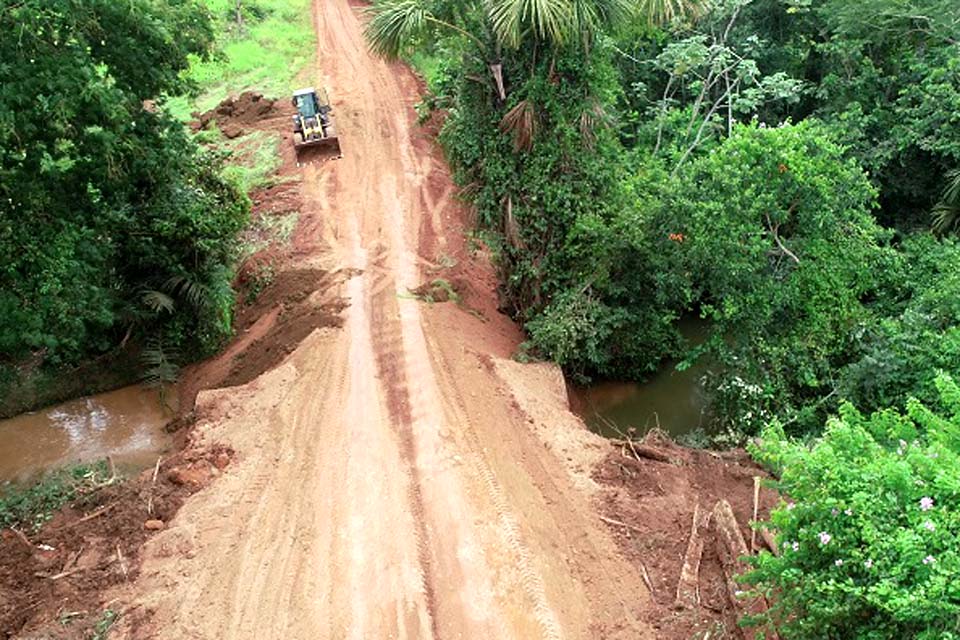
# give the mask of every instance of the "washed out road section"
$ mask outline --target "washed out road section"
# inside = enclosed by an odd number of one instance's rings
[[[345,158],[302,167],[302,208],[294,267],[342,274],[329,283],[346,302],[342,327],[317,329],[275,368],[239,387],[200,392],[191,446],[225,445],[236,453],[228,472],[188,500],[170,526],[147,543],[140,579],[121,596],[129,602],[119,632],[134,638],[464,638],[529,639],[654,637],[639,620],[649,594],[618,555],[590,504],[587,464],[575,480],[580,441],[567,452],[551,440],[545,420],[556,420],[558,433],[578,432],[589,449],[591,435],[567,412],[561,382],[539,367],[516,374],[551,398],[542,416],[526,411],[497,365],[516,346],[517,330],[497,312],[489,267],[463,247],[463,218],[446,168],[425,131],[417,127],[413,104],[419,99],[416,78],[403,66],[378,60],[368,52],[362,34],[362,5],[342,0],[316,0],[313,13],[318,39],[314,85],[330,87]],[[459,264],[464,280],[475,284],[470,311],[450,303],[429,306],[410,295],[439,264]]]

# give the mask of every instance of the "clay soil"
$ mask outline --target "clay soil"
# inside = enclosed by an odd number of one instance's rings
[[[600,501],[600,510],[619,547],[638,572],[646,572],[652,586],[652,604],[645,617],[661,639],[741,638],[718,550],[720,542],[712,526],[701,532],[705,543],[699,574],[699,606],[675,607],[678,583],[690,535],[695,507],[709,511],[721,500],[729,501],[745,541],[750,544],[754,504],[754,477],[762,478],[758,504],[758,520],[765,521],[779,499],[776,492],[766,487],[768,474],[754,463],[744,450],[735,450],[722,453],[685,449],[662,437],[655,436],[646,440],[667,456],[668,462],[635,456],[628,445],[615,445],[592,475],[604,488]],[[765,548],[762,538],[756,537],[757,550]]]
[[[179,450],[131,482],[104,488],[33,535],[0,535],[0,637],[84,638],[105,608],[121,614],[111,638],[332,638],[655,639],[737,637],[714,545],[708,537],[700,574],[701,606],[674,610],[673,599],[695,503],[710,509],[719,497],[729,500],[747,539],[755,469],[743,455],[692,452],[661,442],[670,462],[631,458],[621,448],[589,432],[569,410],[563,376],[553,365],[522,365],[511,359],[523,337],[517,326],[497,310],[496,276],[485,249],[466,243],[472,217],[459,199],[431,129],[415,125],[421,83],[407,68],[371,57],[362,38],[363,5],[345,0],[315,0],[313,14],[318,40],[316,64],[307,82],[331,88],[344,159],[298,166],[288,134],[289,108],[248,96],[215,110],[216,125],[232,132],[268,129],[285,136],[278,184],[253,195],[256,216],[300,215],[289,244],[269,246],[242,265],[238,285],[255,294],[265,272],[273,281],[237,309],[237,338],[217,357],[187,369],[180,391]],[[155,518],[163,527],[148,531],[144,523]],[[763,493],[764,513],[775,496]]]

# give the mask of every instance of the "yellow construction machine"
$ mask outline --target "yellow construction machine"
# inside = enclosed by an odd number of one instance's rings
[[[296,149],[298,164],[325,159],[342,157],[342,152],[332,117],[332,108],[326,90],[319,94],[314,88],[308,87],[294,92],[292,101],[297,113],[293,116],[294,134],[294,145]]]

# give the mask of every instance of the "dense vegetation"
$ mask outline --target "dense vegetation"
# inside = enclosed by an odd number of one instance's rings
[[[794,433],[814,431],[845,397],[867,410],[903,404],[910,395],[933,402],[935,372],[959,364],[950,337],[957,323],[950,307],[954,245],[948,237],[960,218],[960,142],[954,126],[960,113],[960,6],[940,0],[872,0],[854,5],[840,0],[725,0],[714,2],[529,2],[459,3],[384,0],[376,6],[369,36],[379,52],[429,60],[430,103],[447,114],[442,136],[452,163],[498,253],[504,307],[527,326],[530,352],[555,360],[576,376],[642,379],[669,357],[709,360],[717,425],[735,439],[755,433],[769,418],[779,415]],[[677,321],[691,315],[710,320],[713,337],[695,350],[683,345]]]
[[[811,448],[787,440],[780,425],[773,423],[754,450],[756,457],[781,474],[781,485],[792,501],[773,513],[772,521],[780,532],[781,556],[762,555],[747,580],[761,585],[777,602],[770,615],[790,638],[950,639],[960,635],[960,585],[956,580],[960,567],[960,390],[951,377],[940,375],[936,382],[945,411],[937,413],[917,401],[910,401],[905,413],[890,409],[867,417],[847,403],[828,423],[822,439]]]
[[[0,250],[5,257],[0,276],[0,388],[19,384],[22,370],[63,368],[110,354],[133,342],[141,346],[151,377],[166,378],[172,373],[171,352],[204,353],[214,349],[230,329],[232,303],[231,246],[247,217],[247,197],[220,175],[220,159],[200,149],[182,125],[157,106],[156,99],[188,89],[183,73],[191,57],[207,57],[214,39],[210,13],[195,0],[27,0],[0,7]]]
[[[955,582],[960,533],[957,518],[958,391],[948,374],[960,372],[960,246],[953,237],[960,225],[960,4],[949,0],[517,0],[466,3],[441,0],[377,0],[368,33],[373,49],[387,56],[406,56],[426,72],[432,92],[423,106],[444,111],[442,142],[497,257],[503,307],[526,326],[528,354],[555,360],[574,376],[643,379],[669,358],[707,363],[716,441],[739,442],[762,433],[753,453],[779,475],[783,492],[793,501],[773,516],[786,551],[781,557],[763,556],[748,579],[760,590],[780,597],[771,615],[785,638],[956,638],[960,598]],[[686,345],[678,328],[690,316],[709,322],[710,336],[702,344]]]

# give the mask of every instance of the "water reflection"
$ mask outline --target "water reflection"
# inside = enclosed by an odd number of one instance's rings
[[[92,462],[110,455],[120,467],[142,468],[153,464],[160,452],[170,446],[171,438],[163,428],[172,419],[174,408],[167,393],[166,403],[162,402],[159,390],[132,386],[116,391],[71,401],[49,408],[0,421],[0,483],[25,481],[48,469],[78,462]]]

